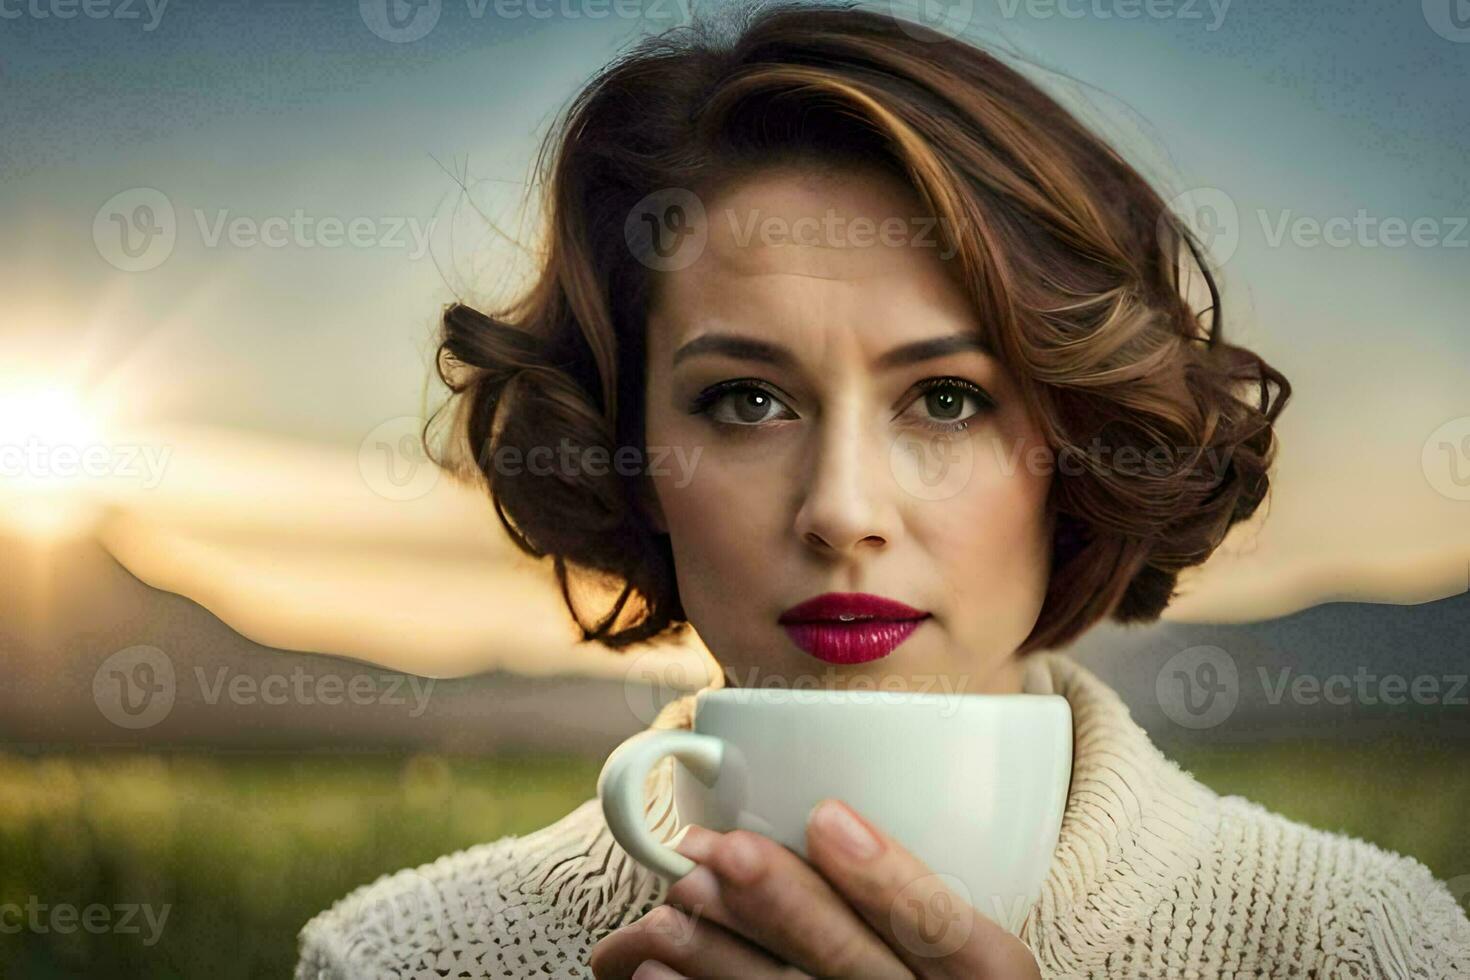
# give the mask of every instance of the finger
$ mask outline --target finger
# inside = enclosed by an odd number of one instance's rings
[[[812,810],[808,823],[808,853],[814,865],[864,921],[913,972],[925,978],[1011,976],[1020,964],[1028,976],[1034,969],[1034,961],[1022,964],[1020,954],[1030,957],[1029,950],[1005,929],[973,908],[958,879],[935,872],[897,842],[837,800],[825,800]]]
[[[702,864],[670,887],[669,900],[698,904],[709,917],[783,961],[819,977],[912,980],[912,973],[816,870],[789,849],[763,835],[741,829],[720,834],[693,825],[676,849]]]
[[[725,905],[719,880],[710,864],[714,845],[721,835],[697,825],[688,825],[674,846],[675,850],[696,862],[695,868],[674,882],[666,891],[665,902],[693,915],[715,923],[737,933],[736,918]]]
[[[630,980],[643,962],[654,960],[690,977],[768,980],[810,980],[806,975],[782,963],[716,924],[695,918],[670,905],[660,905],[634,922],[607,935],[593,948],[589,964],[597,980]]]

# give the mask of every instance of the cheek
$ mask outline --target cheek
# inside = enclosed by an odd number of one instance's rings
[[[702,556],[729,551],[739,536],[726,533],[742,512],[749,497],[739,498],[732,487],[709,479],[706,461],[701,461],[688,485],[678,486],[672,478],[654,478],[675,550],[697,560]],[[722,521],[715,518],[719,515],[723,515]]]
[[[733,467],[707,450],[681,476],[675,466],[670,474],[652,476],[671,538],[682,596],[687,612],[704,605],[703,598],[710,590],[733,581],[752,581],[771,565],[771,522],[780,503],[776,483],[769,472],[755,480],[748,467]]]
[[[665,408],[650,410],[646,434],[651,466],[655,450],[664,453],[664,460],[649,472],[671,539],[679,575],[704,569],[726,574],[748,568],[769,567],[769,549],[785,486],[785,463],[772,453],[767,442],[715,439],[703,420]]]
[[[1006,445],[998,443],[975,454],[975,464],[965,487],[948,501],[949,506],[936,508],[936,521],[929,526],[930,537],[939,549],[939,560],[962,609],[993,612],[1001,608],[1036,611],[1045,592],[1051,546],[1046,506],[1051,479],[1051,454],[1035,436]]]

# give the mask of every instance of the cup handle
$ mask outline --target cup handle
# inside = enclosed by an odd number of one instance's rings
[[[673,756],[685,765],[705,786],[712,786],[719,774],[724,757],[725,743],[717,737],[685,730],[650,730],[633,736],[616,748],[606,761],[599,775],[597,789],[607,826],[615,839],[627,853],[641,864],[672,882],[682,877],[697,866],[695,862],[660,842],[648,828],[645,813],[645,782],[653,767],[666,756]]]

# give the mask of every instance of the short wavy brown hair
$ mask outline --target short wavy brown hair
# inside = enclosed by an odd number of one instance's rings
[[[625,238],[625,220],[649,194],[673,187],[705,195],[775,163],[810,167],[881,166],[912,185],[943,231],[990,345],[1012,373],[1060,462],[1047,504],[1057,521],[1048,588],[1037,622],[1018,652],[1062,647],[1104,617],[1123,623],[1155,620],[1172,598],[1180,570],[1204,562],[1233,524],[1252,515],[1267,493],[1276,418],[1291,394],[1288,381],[1257,354],[1223,341],[1217,282],[1190,231],[1137,171],[1039,87],[978,46],[850,5],[773,4],[748,12],[731,37],[697,24],[647,39],[601,72],[559,118],[535,162],[545,198],[548,233],[537,282],[507,308],[490,316],[458,302],[443,312],[437,372],[458,403],[446,467],[484,479],[502,523],[521,550],[553,558],[563,597],[584,638],[617,648],[681,632],[685,622],[669,541],[646,516],[646,477],[577,472],[500,472],[491,457],[500,447],[642,448],[645,316],[658,278]],[[577,608],[567,579],[571,571],[591,572],[619,593],[608,609],[589,619]],[[1212,301],[1204,311],[1192,311],[1180,279],[1191,258]],[[1114,466],[1123,451],[1167,466]]]

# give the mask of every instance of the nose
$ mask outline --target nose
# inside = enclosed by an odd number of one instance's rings
[[[877,434],[866,431],[855,406],[826,412],[815,431],[794,528],[799,538],[816,552],[828,558],[851,557],[866,548],[881,549],[895,538],[897,517],[891,496],[894,487]]]

